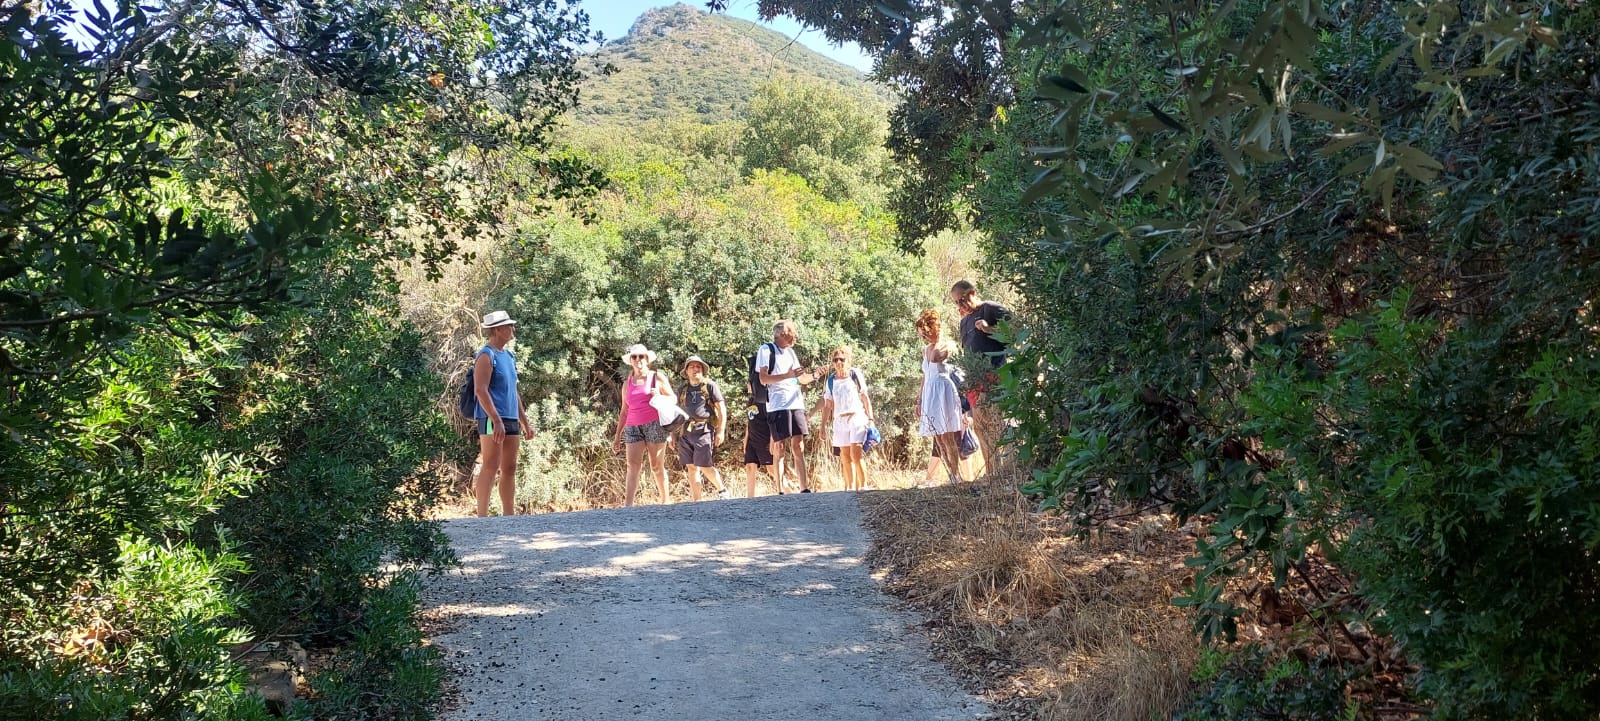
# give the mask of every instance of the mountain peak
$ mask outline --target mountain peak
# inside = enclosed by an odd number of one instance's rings
[[[650,35],[666,38],[673,30],[691,27],[707,14],[685,3],[678,3],[673,5],[649,9],[640,16],[631,27],[628,34],[629,37],[640,37]]]
[[[761,85],[777,80],[807,79],[833,84],[869,102],[886,102],[889,94],[858,71],[800,45],[790,37],[754,23],[720,14],[706,13],[693,6],[682,3],[648,10],[635,21],[626,36],[606,44],[592,55],[595,69],[610,64],[617,72],[606,76],[594,72],[584,86],[577,119],[590,122],[631,122],[689,116],[705,122],[721,122],[738,116]]]

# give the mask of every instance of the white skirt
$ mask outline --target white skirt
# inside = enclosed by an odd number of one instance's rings
[[[922,391],[919,424],[919,436],[931,436],[959,432],[965,429],[958,390],[953,381],[947,374],[930,374],[925,377]]]
[[[863,413],[852,413],[846,416],[833,418],[832,427],[832,446],[841,448],[853,445],[859,445],[865,441],[869,424]]]

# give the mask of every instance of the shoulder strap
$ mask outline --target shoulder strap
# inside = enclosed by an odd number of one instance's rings
[[[855,384],[859,392],[865,395],[865,390],[858,374],[858,370],[853,368],[850,371],[850,375],[852,380]]]
[[[769,349],[769,361],[766,367],[767,372],[771,373],[775,368],[777,360],[778,350],[775,343],[769,342],[763,345],[764,348]]]

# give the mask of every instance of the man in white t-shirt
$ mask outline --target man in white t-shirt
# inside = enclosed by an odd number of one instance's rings
[[[793,321],[781,320],[773,326],[773,343],[763,344],[756,357],[756,368],[760,382],[766,386],[768,395],[767,414],[771,432],[774,467],[780,479],[787,448],[800,478],[803,493],[811,493],[808,470],[804,454],[804,443],[808,428],[802,385],[807,385],[815,381],[816,373],[805,369],[793,347],[799,336],[797,326]]]

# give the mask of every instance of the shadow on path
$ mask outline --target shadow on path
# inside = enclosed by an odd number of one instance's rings
[[[457,669],[463,703],[444,718],[489,721],[504,719],[670,719],[762,721],[796,719],[972,719],[986,710],[929,658],[925,644],[906,626],[913,621],[878,592],[861,561],[865,543],[854,498],[842,492],[503,518],[456,520],[446,526],[464,568],[430,582],[426,600],[441,612],[451,629],[436,639]]]

